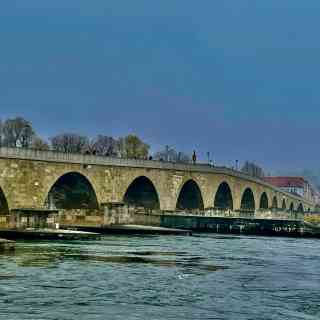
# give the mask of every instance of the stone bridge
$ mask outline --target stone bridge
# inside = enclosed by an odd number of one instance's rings
[[[126,204],[130,206],[141,207],[165,213],[170,212],[195,212],[200,213],[211,212],[240,212],[256,215],[262,212],[272,212],[279,216],[283,213],[300,213],[313,210],[314,204],[299,197],[282,191],[263,181],[230,169],[206,165],[178,164],[156,161],[134,160],[86,155],[57,153],[50,151],[39,151],[15,148],[0,148],[0,215],[10,215],[11,210],[22,209],[83,209],[100,210],[103,206],[115,204]]]

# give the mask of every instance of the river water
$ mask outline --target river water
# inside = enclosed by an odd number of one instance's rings
[[[100,241],[80,242],[19,242],[15,254],[0,255],[0,319],[10,320],[39,319],[55,319],[59,320],[88,319],[232,319],[240,320],[280,319],[320,319],[320,259],[319,240],[278,238],[224,236],[209,234],[202,234],[191,237],[173,236],[105,236]]]

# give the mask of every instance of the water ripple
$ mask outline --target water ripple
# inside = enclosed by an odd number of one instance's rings
[[[318,248],[319,240],[228,236],[206,234],[193,237],[172,237],[158,236],[136,237],[117,236],[104,237],[101,241],[83,242],[18,242],[16,253],[8,255],[0,255],[0,319],[14,320],[95,319],[197,319],[276,320],[320,319],[320,254]]]

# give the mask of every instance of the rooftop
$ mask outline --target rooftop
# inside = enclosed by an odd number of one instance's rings
[[[287,176],[281,177],[282,176],[278,176],[276,177],[265,177],[264,180],[269,183],[279,188],[295,187],[300,188],[304,188],[305,184],[308,183],[303,177],[285,177]]]

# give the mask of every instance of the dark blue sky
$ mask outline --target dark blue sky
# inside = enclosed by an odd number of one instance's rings
[[[309,168],[320,169],[319,131],[320,101],[320,45],[319,38],[320,0],[216,1],[204,0],[200,2],[165,0],[158,1],[142,0],[129,1],[113,0],[57,0],[53,1],[33,0],[8,0],[1,3],[0,20],[0,116],[4,118],[21,115],[31,120],[39,134],[48,137],[62,131],[72,131],[90,135],[100,133],[117,136],[135,132],[156,148],[168,144],[189,152],[195,149],[204,156],[209,150],[218,163],[232,164],[235,159],[256,161],[270,171]]]

